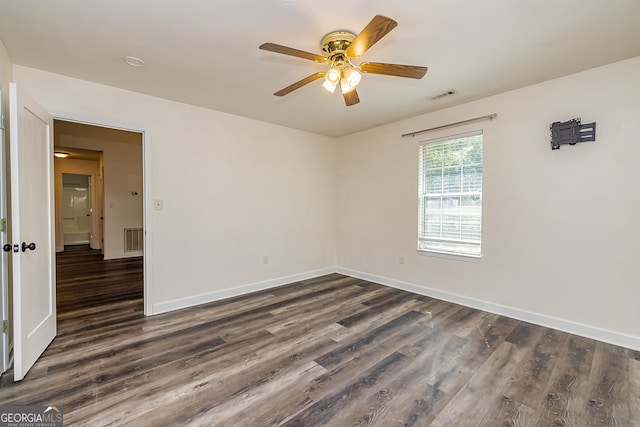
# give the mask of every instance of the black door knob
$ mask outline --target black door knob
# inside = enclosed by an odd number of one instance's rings
[[[12,245],[8,243],[3,246],[3,251],[8,252],[10,252],[12,248]]]
[[[33,243],[27,244],[26,242],[22,242],[21,248],[22,250],[22,252],[24,252],[28,249],[31,250],[35,250],[36,248],[36,244],[32,242]]]

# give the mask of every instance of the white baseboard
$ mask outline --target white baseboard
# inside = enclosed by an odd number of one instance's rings
[[[422,295],[454,303],[550,328],[589,338],[635,350],[640,352],[640,337],[609,330],[590,325],[532,312],[508,306],[427,287],[390,278],[367,273],[342,267],[330,267],[322,269],[296,274],[243,285],[236,287],[152,304],[152,314],[158,314],[251,293],[281,286],[295,282],[334,273],[338,273]]]
[[[152,305],[152,314],[158,314],[171,311],[216,301],[272,288],[285,285],[299,281],[313,278],[337,272],[335,267],[330,267],[322,269],[291,275],[267,280],[243,285],[236,287],[216,291],[162,302],[156,303]]]
[[[414,284],[337,266],[335,272],[414,293],[466,306],[543,326],[581,336],[640,351],[640,337],[613,331],[560,318],[536,313],[461,295]]]

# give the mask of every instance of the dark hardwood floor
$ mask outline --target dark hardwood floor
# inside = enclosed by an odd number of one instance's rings
[[[57,309],[59,314],[84,308],[89,308],[109,303],[138,299],[142,308],[143,288],[143,266],[141,257],[112,260],[105,261],[99,250],[91,250],[88,245],[76,245],[74,246],[65,246],[64,251],[57,254],[56,258],[57,268]]]
[[[11,383],[11,372],[0,380],[0,403],[62,405],[65,413],[65,425],[206,426],[482,426],[640,426],[640,353],[488,313],[335,274],[219,302],[145,318],[142,313],[140,260],[125,263],[131,274],[99,263],[92,255],[59,257],[59,335],[21,383]],[[99,298],[87,289],[100,293],[113,282],[135,297],[112,300],[110,294]],[[87,294],[101,303],[85,305]],[[134,290],[127,291],[124,283],[130,279]]]

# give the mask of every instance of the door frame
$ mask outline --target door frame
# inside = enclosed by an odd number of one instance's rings
[[[4,127],[0,129],[0,220],[4,220],[4,230],[0,230],[0,246],[9,242],[8,217],[8,201],[7,197],[8,187],[6,155],[8,152],[6,145],[8,141],[7,133],[8,129],[8,117],[5,111],[5,94],[3,90],[3,82],[0,81],[0,114],[4,122]],[[9,259],[10,253],[2,251],[0,254],[0,323],[9,325],[10,321],[11,313],[9,309],[9,300],[13,298],[9,293]],[[13,341],[11,335],[11,327],[5,333],[0,325],[0,376],[8,369],[12,362]]]
[[[58,120],[88,125],[115,129],[133,132],[140,133],[142,137],[142,145],[143,194],[143,249],[144,315],[149,316],[153,315],[152,280],[152,274],[150,266],[152,265],[152,222],[153,202],[151,184],[151,133],[150,128],[143,126],[126,123],[112,121],[100,118],[84,116],[52,111],[53,120]]]

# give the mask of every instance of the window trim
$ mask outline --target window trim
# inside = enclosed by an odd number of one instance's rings
[[[450,135],[422,141],[419,143],[418,168],[418,221],[417,254],[425,256],[432,256],[441,258],[471,262],[479,262],[482,257],[482,224],[480,234],[480,252],[478,255],[465,253],[453,252],[431,249],[420,249],[420,241],[428,240],[420,235],[421,226],[420,223],[422,217],[423,203],[424,196],[423,192],[424,186],[424,172],[422,169],[422,157],[420,153],[423,146],[475,136],[483,135],[482,148],[482,163],[484,166],[484,140],[483,129],[473,131]],[[480,193],[480,217],[482,223],[482,211],[483,189],[484,185],[482,185]]]

